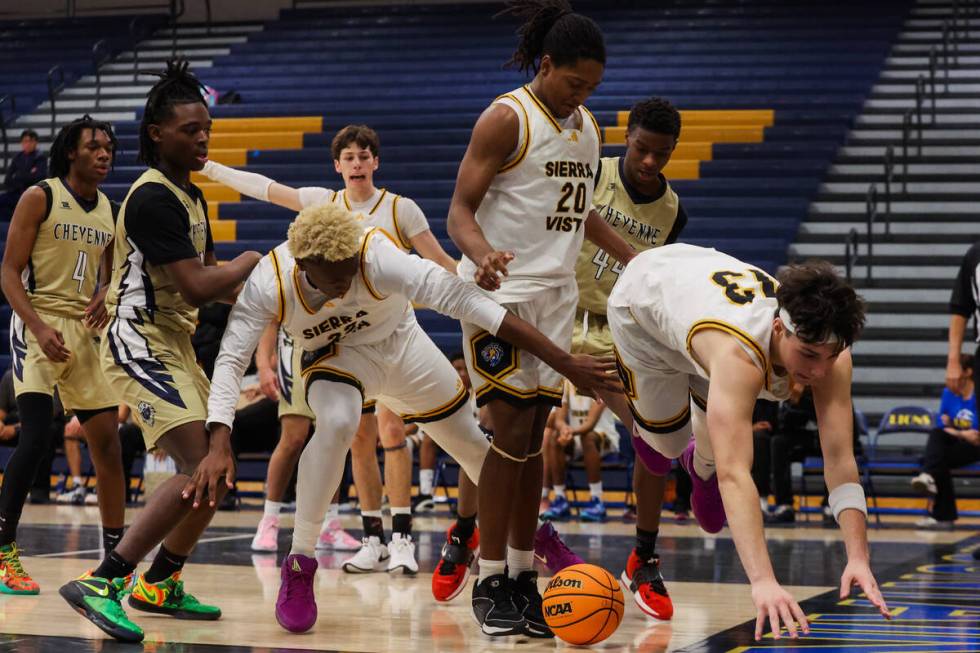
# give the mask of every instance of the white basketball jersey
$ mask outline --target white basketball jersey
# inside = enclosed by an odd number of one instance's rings
[[[763,271],[717,250],[685,244],[673,244],[641,252],[629,263],[610,295],[608,309],[627,309],[635,323],[652,339],[647,343],[617,343],[617,347],[629,346],[632,352],[651,350],[672,369],[708,378],[707,374],[694,358],[690,348],[691,339],[702,330],[713,329],[733,335],[753,361],[765,373],[765,383],[761,398],[780,401],[788,396],[788,377],[775,375],[769,355],[773,321],[778,307],[775,280]]]
[[[591,209],[595,177],[601,144],[600,128],[589,111],[582,105],[564,122],[558,120],[526,85],[496,99],[493,103],[509,106],[517,115],[520,123],[517,149],[496,174],[476,213],[476,219],[490,245],[500,251],[512,251],[515,257],[494,296],[500,302],[523,301],[543,289],[556,287],[574,281],[576,260],[584,240],[584,223]],[[471,281],[477,266],[464,256],[459,266],[459,275]]]
[[[568,407],[568,423],[574,429],[579,428],[587,422],[589,413],[595,402],[592,398],[579,394],[571,384],[566,384]],[[618,437],[615,426],[614,416],[611,410],[607,407],[602,413],[593,430],[613,438]]]
[[[410,239],[430,228],[424,214],[414,201],[383,189],[379,189],[367,200],[359,203],[351,201],[345,189],[338,191],[316,187],[300,188],[300,202],[305,207],[331,202],[343,205],[350,211],[361,216],[367,229],[376,227],[383,231],[397,245],[406,252],[412,249]]]

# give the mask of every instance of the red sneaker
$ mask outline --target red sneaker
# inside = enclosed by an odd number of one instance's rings
[[[650,560],[644,562],[637,554],[635,548],[630,554],[626,568],[621,576],[621,581],[633,595],[634,600],[638,607],[646,614],[658,620],[670,620],[673,615],[673,605],[666,588],[660,570],[660,561],[659,556],[655,554]]]
[[[447,541],[442,550],[440,561],[432,577],[432,593],[437,602],[448,602],[457,596],[465,587],[470,574],[472,563],[476,556],[479,546],[479,529],[475,528],[472,536],[465,543],[458,537],[454,535],[455,524],[447,532]]]

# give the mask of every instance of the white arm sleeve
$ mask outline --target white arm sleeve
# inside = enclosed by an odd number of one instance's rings
[[[324,204],[331,201],[335,192],[326,188],[318,187],[302,187],[298,189],[300,205],[304,208]]]
[[[220,350],[215,363],[208,403],[208,414],[206,424],[219,423],[232,427],[241,389],[242,379],[263,332],[270,322],[279,316],[278,296],[276,274],[269,256],[265,256],[248,278],[232,309],[221,341]]]
[[[275,181],[260,174],[235,169],[213,161],[208,160],[200,172],[213,181],[217,182],[252,198],[269,201],[268,190]]]
[[[397,218],[397,225],[402,238],[407,241],[425,231],[430,229],[429,223],[421,209],[413,200],[405,197],[400,197],[396,200],[395,209],[395,214]]]
[[[377,291],[385,295],[398,294],[417,304],[421,304],[447,316],[473,323],[495,335],[508,311],[488,297],[473,284],[462,281],[459,277],[452,275],[435,263],[401,251],[383,234],[374,234],[366,254],[367,275]]]

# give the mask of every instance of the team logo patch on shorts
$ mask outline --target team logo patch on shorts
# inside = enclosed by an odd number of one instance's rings
[[[514,370],[517,366],[516,353],[514,348],[511,344],[499,339],[487,332],[483,332],[474,337],[472,341],[472,349],[474,364],[481,373],[493,378],[502,378]]]
[[[155,409],[152,405],[145,401],[140,401],[137,407],[137,411],[142,421],[149,426],[153,426],[155,421]]]

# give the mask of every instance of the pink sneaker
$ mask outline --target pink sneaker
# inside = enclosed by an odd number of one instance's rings
[[[566,545],[550,522],[544,522],[535,533],[534,540],[534,550],[536,557],[544,563],[553,575],[561,570],[572,565],[584,563],[585,561],[570,549]]]
[[[665,476],[670,472],[672,463],[671,459],[665,457],[650,446],[640,435],[635,424],[634,424],[631,442],[637,457],[641,460],[645,468],[652,474],[656,476]]]
[[[316,550],[330,549],[336,551],[356,551],[360,549],[361,545],[361,541],[356,539],[344,530],[339,519],[331,519],[320,533],[317,543]]]
[[[259,552],[276,552],[278,548],[278,536],[280,521],[279,516],[269,515],[264,515],[259,523],[256,533],[252,541],[251,550]]]
[[[695,441],[692,437],[687,447],[680,457],[680,463],[690,476],[692,480],[693,489],[691,497],[691,506],[698,524],[707,532],[711,534],[719,532],[724,526],[726,519],[724,507],[718,485],[717,474],[713,474],[710,479],[706,480],[701,479],[694,470],[693,459],[695,447]]]
[[[305,632],[312,628],[317,619],[317,608],[313,586],[317,563],[315,559],[298,554],[286,556],[281,568],[281,584],[276,604],[276,615],[278,623],[288,631],[296,633]]]

